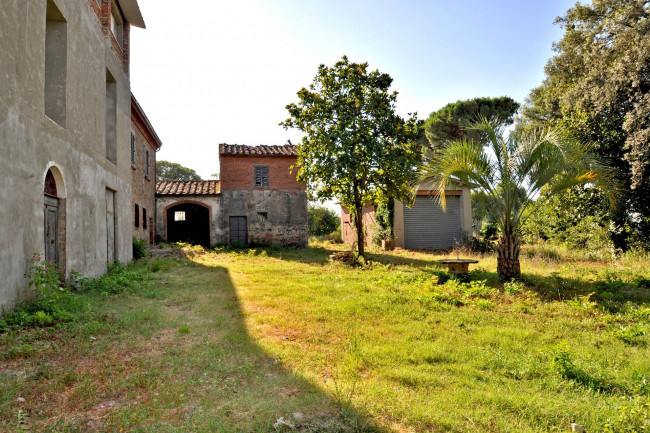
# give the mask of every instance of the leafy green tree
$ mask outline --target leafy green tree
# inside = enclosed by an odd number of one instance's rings
[[[525,224],[521,226],[522,235],[527,242],[551,241],[557,243],[561,243],[571,248],[584,249],[591,251],[611,249],[611,241],[608,236],[607,231],[609,224],[609,211],[605,194],[593,185],[578,185],[557,195],[550,197],[525,219]],[[542,197],[546,196],[543,191]]]
[[[522,220],[533,205],[538,205],[548,198],[558,194],[575,185],[592,183],[608,186],[613,199],[615,192],[611,170],[591,155],[589,146],[578,143],[555,129],[515,131],[505,136],[503,126],[494,127],[485,119],[471,128],[477,129],[489,138],[486,146],[465,139],[445,142],[437,151],[427,150],[421,172],[420,183],[431,183],[433,190],[444,191],[449,183],[459,180],[473,188],[484,193],[484,203],[486,211],[499,228],[500,236],[496,247],[497,255],[497,271],[503,278],[511,278],[520,275],[520,228]],[[445,209],[446,203],[444,194],[436,194],[437,199]],[[532,201],[543,189],[546,193],[543,199]]]
[[[321,236],[329,234],[336,230],[340,224],[340,217],[334,211],[323,206],[318,206],[308,205],[308,224],[309,234],[313,236]]]
[[[357,235],[357,246],[360,257],[365,255],[362,210],[365,205],[386,203],[389,198],[401,199],[410,196],[410,182],[420,158],[420,147],[416,141],[419,133],[419,122],[414,114],[407,121],[395,113],[396,92],[389,92],[392,81],[390,75],[376,71],[368,71],[368,63],[352,63],[344,56],[333,66],[320,65],[313,83],[307,88],[302,88],[298,93],[299,102],[286,105],[290,117],[280,124],[286,128],[297,128],[304,133],[301,143],[298,147],[298,180],[307,183],[311,192],[318,199],[335,199],[350,210],[353,216]]]
[[[195,170],[185,167],[180,164],[162,160],[156,162],[156,180],[160,181],[165,180],[192,181],[196,181],[201,180],[201,177],[197,174]]]
[[[451,103],[431,114],[424,124],[425,134],[430,146],[434,148],[442,146],[447,140],[459,140],[463,139],[474,140],[481,143],[485,142],[487,138],[481,131],[466,128],[480,118],[484,118],[493,124],[513,124],[514,116],[520,105],[508,96],[495,98],[483,97]]]
[[[650,0],[594,0],[589,4],[577,4],[555,21],[566,30],[562,40],[554,46],[556,54],[545,67],[546,78],[541,86],[533,90],[522,112],[522,127],[559,126],[569,130],[581,140],[594,143],[594,151],[618,169],[622,176],[621,204],[611,216],[615,224],[611,236],[617,247],[626,249],[635,235],[644,245],[650,242],[650,117],[650,17]]]

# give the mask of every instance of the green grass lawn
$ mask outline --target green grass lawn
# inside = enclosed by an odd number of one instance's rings
[[[570,431],[571,422],[583,425],[587,431],[643,431],[650,428],[650,347],[650,270],[645,257],[608,262],[582,260],[576,255],[563,256],[543,249],[526,251],[522,257],[523,283],[502,285],[495,274],[496,258],[479,256],[469,283],[450,282],[432,254],[405,251],[371,254],[374,265],[361,269],[327,261],[334,245],[320,244],[308,249],[188,252],[189,258],[148,260],[122,269],[96,287],[69,296],[65,306],[74,316],[45,326],[8,330],[0,335],[0,431],[105,432],[263,432],[288,430],[279,419],[304,432],[395,432],[450,431],[521,432]]]

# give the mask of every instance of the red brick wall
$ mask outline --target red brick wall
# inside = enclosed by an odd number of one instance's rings
[[[347,244],[351,245],[357,241],[356,227],[348,209],[342,206],[341,209],[341,233],[343,242]],[[375,206],[363,207],[363,224],[365,235],[365,245],[371,245],[376,223],[375,218],[376,208]]]
[[[126,75],[129,76],[130,70],[130,27],[128,22],[124,21],[123,30],[123,42],[121,47],[113,35],[110,26],[110,20],[113,0],[100,0],[101,7],[97,4],[97,0],[88,0],[88,2],[100,21],[103,33],[107,39],[111,47],[111,50],[119,61],[122,63],[123,70]]]
[[[156,214],[155,195],[155,181],[156,177],[155,164],[156,160],[155,143],[148,130],[139,117],[132,114],[132,123],[131,127],[135,137],[136,160],[135,167],[132,167],[132,192],[131,223],[133,230],[133,236],[141,240],[150,241],[150,231],[155,230],[155,218]],[[150,176],[146,177],[146,167],[145,165],[147,148],[149,150]],[[139,227],[135,227],[135,204],[139,205]],[[143,208],[146,208],[147,218],[146,229],[143,225]]]
[[[296,163],[297,158],[292,156],[252,156],[230,155],[220,155],[220,170],[221,190],[244,190],[257,189],[262,190],[267,189],[274,190],[297,191],[306,191],[306,185],[299,183],[296,179],[297,167],[292,172],[289,167]],[[254,165],[265,165],[269,166],[269,188],[255,188],[254,183]]]

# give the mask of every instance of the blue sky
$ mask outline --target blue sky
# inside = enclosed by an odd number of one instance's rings
[[[482,96],[510,96],[521,102],[544,78],[543,68],[552,53],[552,43],[562,37],[562,29],[552,22],[576,2],[565,0],[420,1],[302,0],[240,0],[232,1],[196,0],[181,2],[166,0],[138,0],[148,29],[132,29],[131,87],[164,143],[158,158],[177,162],[194,169],[206,179],[217,170],[217,144],[221,142],[244,144],[283,144],[290,138],[295,144],[301,138],[298,131],[286,131],[277,124],[288,116],[284,105],[296,100],[296,92],[311,82],[320,63],[332,64],[345,54],[354,62],[369,61],[370,67],[390,74],[394,79],[393,88],[398,91],[398,110],[401,114],[416,111],[421,119],[450,102]]]

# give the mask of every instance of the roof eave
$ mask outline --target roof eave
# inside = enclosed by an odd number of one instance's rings
[[[126,20],[130,25],[144,29],[146,28],[145,23],[140,10],[137,0],[118,0],[121,10]]]
[[[157,148],[158,151],[162,146],[162,142],[142,108],[132,92],[131,94],[132,108],[135,108],[138,115],[142,120],[145,125],[156,142]]]

